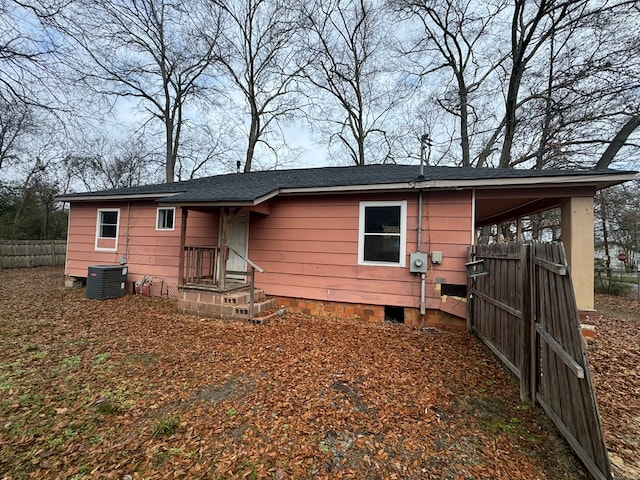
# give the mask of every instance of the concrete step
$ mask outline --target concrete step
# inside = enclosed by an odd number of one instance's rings
[[[184,313],[188,313],[205,316],[203,317],[243,320],[249,320],[251,307],[250,302],[250,293],[247,289],[224,294],[220,293],[202,291],[194,292],[185,292],[178,301],[178,310]],[[269,319],[284,314],[285,308],[278,309],[276,299],[266,297],[263,290],[255,289],[254,294],[253,315],[252,322],[261,324]]]
[[[250,320],[254,323],[263,324],[272,318],[283,315],[287,309],[283,307],[279,309],[275,298],[264,298],[264,299],[253,304],[253,316],[250,318],[251,305],[249,303],[237,306],[234,313],[234,318],[248,320]]]
[[[250,291],[247,289],[225,294],[223,298],[223,304],[228,305],[240,306],[249,303],[250,299]],[[254,289],[254,303],[257,302],[262,301],[265,297],[264,291],[260,289]]]
[[[259,315],[259,314],[275,308],[276,306],[276,298],[264,298],[258,301],[254,301],[253,308],[253,312],[254,316]],[[234,316],[241,318],[248,318],[250,313],[251,306],[250,303],[244,303],[246,304],[239,305],[234,308]]]

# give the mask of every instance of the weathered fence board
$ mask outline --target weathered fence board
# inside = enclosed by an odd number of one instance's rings
[[[596,479],[612,479],[610,464],[602,432],[599,415],[578,316],[574,293],[563,245],[559,243],[528,243],[512,242],[503,244],[479,245],[470,249],[469,261],[485,260],[489,274],[471,279],[468,325],[520,380],[522,400],[541,405],[578,456]]]
[[[64,265],[66,257],[66,240],[0,240],[0,268],[14,268],[44,266]]]

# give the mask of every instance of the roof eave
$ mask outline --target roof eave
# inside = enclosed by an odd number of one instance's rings
[[[217,207],[240,206],[255,206],[281,194],[291,194],[306,195],[318,193],[344,193],[370,191],[395,191],[425,189],[461,189],[474,188],[478,189],[499,187],[503,188],[529,186],[557,186],[561,184],[582,185],[591,185],[598,190],[636,179],[636,172],[621,172],[619,173],[587,173],[583,175],[566,175],[535,177],[509,177],[474,179],[457,179],[437,180],[429,179],[388,183],[284,188],[276,189],[264,195],[251,199],[240,200],[200,201],[182,201],[171,198],[187,192],[170,192],[111,195],[105,194],[81,194],[63,195],[56,197],[56,201],[69,202],[156,200],[163,204],[190,207]]]
[[[546,186],[556,186],[560,184],[591,185],[601,189],[635,179],[636,173],[625,172],[620,174],[610,174],[606,175],[600,174],[549,176],[550,177],[512,177],[481,179],[421,180],[407,182],[376,184],[352,185],[321,187],[282,188],[279,193],[286,194],[339,193],[368,191],[434,189],[494,188],[499,187]]]
[[[273,191],[252,200],[251,199],[234,201],[219,201],[209,202],[205,201],[201,202],[195,201],[173,201],[169,196],[165,201],[164,197],[159,203],[169,206],[192,207],[232,207],[255,206],[260,204],[276,196],[281,192],[277,189]]]
[[[119,201],[142,200],[148,200],[159,199],[174,196],[183,192],[168,193],[164,192],[164,193],[132,194],[120,194],[122,195],[114,194],[110,195],[104,194],[95,195],[89,194],[85,195],[81,194],[63,195],[55,197],[55,200],[59,202],[82,202],[105,201]]]
[[[506,188],[511,187],[534,186],[558,186],[562,184],[583,185],[590,185],[594,186],[598,189],[604,188],[635,179],[635,173],[625,173],[623,174],[610,174],[606,175],[598,174],[576,175],[567,175],[543,177],[511,177],[483,179],[455,180],[429,180],[421,182],[416,182],[416,188],[442,188],[446,189],[457,188],[492,188],[499,187]]]

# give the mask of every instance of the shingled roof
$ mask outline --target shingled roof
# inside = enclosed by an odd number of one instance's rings
[[[418,165],[390,165],[331,167],[265,171],[219,175],[179,182],[70,194],[58,197],[59,201],[121,200],[150,198],[163,203],[186,204],[213,204],[220,203],[255,204],[278,194],[295,193],[314,193],[326,191],[399,190],[421,188],[476,188],[517,185],[541,186],[561,183],[586,184],[601,188],[633,179],[636,172],[612,170],[535,170],[449,167],[425,167],[421,178]]]

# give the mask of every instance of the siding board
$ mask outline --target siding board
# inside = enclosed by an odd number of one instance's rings
[[[269,202],[267,215],[251,213],[248,257],[266,270],[256,276],[257,285],[270,295],[306,298],[314,300],[415,307],[419,305],[420,277],[409,272],[409,253],[415,251],[443,251],[442,265],[428,265],[425,306],[431,309],[441,308],[460,316],[465,316],[466,307],[450,298],[442,300],[436,282],[466,283],[465,263],[471,234],[471,193],[461,192],[423,192],[422,245],[416,246],[418,221],[418,192],[385,193],[276,197]],[[140,201],[129,204],[120,202],[107,203],[72,204],[70,214],[70,235],[67,268],[67,275],[85,277],[89,265],[116,263],[126,254],[129,267],[129,281],[136,281],[144,275],[164,277],[168,284],[177,285],[179,257],[181,209],[176,207],[174,231],[155,231],[157,203]],[[359,206],[361,201],[398,201],[407,200],[406,267],[358,265]],[[97,208],[121,208],[117,252],[98,252],[94,250]],[[217,245],[219,216],[213,212],[189,211],[186,244],[206,246]]]
[[[306,298],[317,300],[417,307],[420,301],[420,277],[409,272],[409,253],[417,249],[417,193],[344,195],[305,197],[280,197],[271,201],[270,216],[252,220],[249,242],[249,257],[264,269],[266,273],[255,276],[258,285],[271,295]],[[471,236],[471,194],[467,192],[424,192],[422,227],[422,251],[441,250],[444,258],[442,265],[430,265],[427,277],[426,300],[427,308],[436,309],[443,305],[446,311],[462,317],[466,316],[466,303],[450,297],[443,302],[435,280],[466,285],[467,279],[464,265]],[[407,267],[357,265],[359,201],[376,201],[407,200]]]
[[[153,202],[130,202],[116,202],[71,204],[70,211],[68,253],[67,252],[66,275],[78,277],[86,277],[89,265],[106,264],[117,264],[125,255],[129,266],[128,281],[137,281],[145,275],[164,278],[167,284],[175,287],[177,285],[180,238],[181,208],[175,209],[174,230],[160,231],[156,230],[156,212],[158,205]],[[120,208],[118,247],[116,252],[102,252],[94,250],[97,214],[97,208]],[[187,243],[194,245],[216,245],[219,218],[216,212],[190,212],[188,219],[188,228]]]

